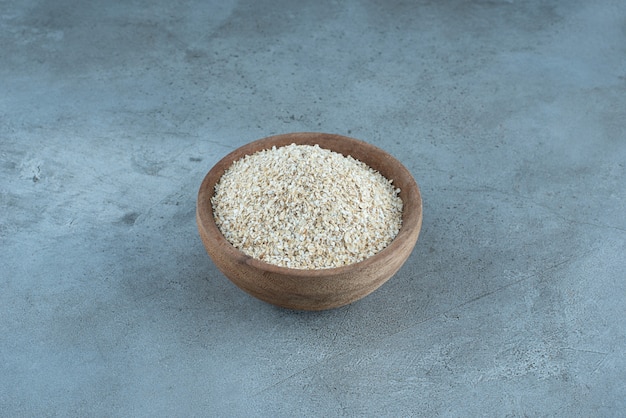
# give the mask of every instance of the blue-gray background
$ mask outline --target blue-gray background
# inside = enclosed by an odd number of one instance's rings
[[[480,416],[620,416],[626,409],[626,3],[622,0],[574,1],[156,1],[0,0],[0,416]],[[349,306],[321,313],[292,312],[271,306],[245,295],[216,270],[201,245],[194,218],[196,192],[205,173],[230,150],[260,137],[295,131],[322,131],[353,136],[383,148],[405,163],[423,189],[424,221],[419,243],[403,269],[377,292]]]

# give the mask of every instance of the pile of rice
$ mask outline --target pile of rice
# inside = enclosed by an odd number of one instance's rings
[[[401,191],[393,186],[392,182],[362,162],[318,146],[292,144],[287,146],[263,150],[235,161],[216,184],[212,203],[216,224],[226,239],[245,254],[271,264],[298,269],[322,269],[344,266],[361,261],[381,251],[394,239],[401,227],[402,201],[398,195]]]

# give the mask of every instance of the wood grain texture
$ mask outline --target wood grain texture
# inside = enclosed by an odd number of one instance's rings
[[[254,141],[235,150],[223,158],[208,172],[199,189],[196,212],[196,218],[200,235],[207,252],[217,267],[236,285],[253,296],[272,304],[286,308],[304,310],[321,310],[339,307],[360,299],[374,291],[393,276],[408,258],[417,241],[422,221],[422,202],[419,188],[409,171],[396,159],[384,151],[368,143],[341,135],[303,132],[273,136]],[[338,268],[311,270],[302,270],[276,266],[249,257],[230,244],[223,236],[215,224],[211,202],[215,186],[225,171],[236,160],[264,149],[292,144],[315,145],[356,158],[376,170],[389,179],[393,179],[393,184],[402,190],[399,195],[403,202],[402,226],[396,238],[381,252],[363,261]]]

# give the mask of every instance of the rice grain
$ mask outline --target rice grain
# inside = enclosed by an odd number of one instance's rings
[[[263,150],[235,161],[216,184],[212,202],[215,221],[222,234],[234,246],[249,256],[274,265],[299,269],[320,269],[338,267],[361,261],[381,251],[394,239],[401,227],[402,201],[398,195],[401,190],[394,187],[392,182],[362,162],[318,146],[292,144],[287,146]]]

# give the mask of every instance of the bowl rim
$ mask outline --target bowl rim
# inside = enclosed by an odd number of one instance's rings
[[[299,278],[322,278],[341,275],[358,270],[365,270],[371,265],[379,262],[383,259],[391,258],[397,248],[404,244],[402,237],[419,234],[422,222],[422,201],[419,187],[408,169],[393,156],[382,149],[364,141],[343,135],[320,132],[294,132],[268,136],[248,143],[233,150],[218,161],[205,176],[198,191],[196,210],[196,216],[198,225],[204,232],[218,240],[217,245],[230,256],[259,270],[274,274]],[[400,229],[394,238],[384,249],[373,255],[358,262],[338,267],[318,269],[302,269],[285,267],[265,262],[246,254],[237,248],[225,238],[215,222],[211,200],[214,193],[214,186],[233,162],[243,157],[265,149],[270,149],[274,146],[279,147],[295,144],[310,143],[312,137],[326,143],[318,145],[322,148],[343,154],[339,151],[327,146],[330,141],[342,141],[380,155],[386,161],[396,166],[396,170],[402,171],[404,179],[408,182],[408,191],[406,186],[401,189],[400,196],[403,201],[402,224]],[[416,200],[415,210],[409,213],[405,213],[406,199],[412,198]],[[367,166],[371,167],[369,163],[364,161]],[[372,168],[380,172],[377,168]]]

